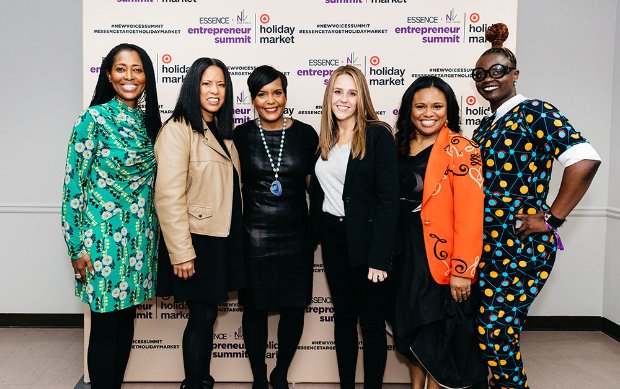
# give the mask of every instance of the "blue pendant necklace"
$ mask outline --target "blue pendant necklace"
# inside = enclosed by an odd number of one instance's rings
[[[279,180],[279,172],[281,164],[286,128],[286,117],[283,118],[282,134],[280,144],[277,166],[275,166],[269,149],[265,139],[264,132],[261,121],[260,117],[257,118],[257,123],[260,135],[267,155],[273,171],[275,175],[275,180],[271,183],[270,190],[273,195],[277,196],[281,196],[282,192],[282,186]]]

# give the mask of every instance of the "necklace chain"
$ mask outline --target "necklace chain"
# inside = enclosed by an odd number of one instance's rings
[[[266,152],[272,168],[273,172],[274,172],[276,181],[278,180],[282,157],[285,137],[286,129],[286,117],[283,118],[282,134],[281,138],[279,151],[278,156],[277,166],[275,166],[269,149],[265,138],[260,117],[257,118],[257,123],[260,135]]]

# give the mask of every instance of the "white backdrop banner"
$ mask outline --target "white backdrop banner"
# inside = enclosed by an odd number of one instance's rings
[[[197,57],[216,57],[229,67],[234,86],[235,124],[255,118],[245,80],[256,66],[268,64],[285,73],[289,82],[286,114],[319,128],[322,98],[327,80],[336,67],[346,64],[358,66],[366,75],[375,107],[381,120],[394,125],[403,91],[420,75],[432,74],[444,78],[454,89],[459,99],[464,134],[469,135],[489,109],[477,93],[469,74],[479,55],[490,45],[484,43],[484,30],[498,20],[508,25],[511,33],[505,46],[515,50],[518,0],[425,1],[413,0],[274,0],[267,1],[233,0],[218,2],[208,0],[83,0],[84,108],[89,104],[100,69],[101,60],[113,46],[123,42],[138,44],[149,53],[155,67],[162,120],[168,118],[175,104],[181,84],[190,65]],[[181,341],[187,315],[184,304],[175,303],[172,299],[156,298],[139,306],[133,348],[126,376],[126,381],[180,381],[183,377]],[[317,251],[315,261],[314,297],[305,317],[305,330],[289,375],[292,382],[338,382],[333,336],[333,312],[320,257]],[[229,302],[220,306],[220,314],[215,328],[212,373],[217,381],[242,382],[251,381],[251,373],[246,356],[241,325],[241,309],[233,295]],[[398,359],[391,342],[385,382],[400,383],[410,381],[406,365]],[[273,367],[278,346],[276,336],[277,316],[270,316],[270,333],[267,356],[268,366]],[[362,381],[361,354],[358,363],[358,382]],[[85,325],[86,344],[90,321],[86,314]]]

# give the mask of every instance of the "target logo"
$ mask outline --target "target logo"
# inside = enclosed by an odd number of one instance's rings
[[[370,65],[375,66],[379,65],[380,63],[380,58],[377,56],[371,56],[369,60]]]
[[[259,19],[262,24],[266,24],[269,23],[270,19],[270,16],[267,14],[261,14],[259,18]]]
[[[477,13],[472,13],[469,18],[472,23],[477,23],[480,19],[480,15]]]
[[[163,54],[165,55],[162,55],[161,59],[163,63],[168,64],[172,61],[172,59],[171,55],[167,54]]]
[[[476,100],[475,96],[468,96],[466,99],[466,104],[470,105],[470,106],[475,104],[477,100]]]

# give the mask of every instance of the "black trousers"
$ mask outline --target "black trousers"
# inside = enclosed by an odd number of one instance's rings
[[[368,266],[359,266],[353,267],[349,265],[345,226],[345,219],[323,213],[321,219],[321,247],[326,276],[334,308],[334,332],[341,389],[352,389],[355,385],[355,375],[358,350],[358,336],[357,327],[358,321],[361,329],[363,341],[364,388],[380,388],[382,385],[387,355],[387,344],[385,328],[385,322],[387,311],[388,285],[384,283],[374,283],[367,278]]]

